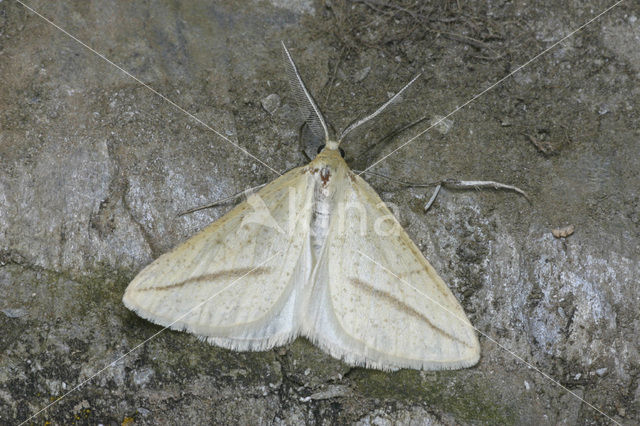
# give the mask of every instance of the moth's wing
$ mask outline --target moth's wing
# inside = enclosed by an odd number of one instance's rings
[[[479,358],[480,350],[476,334],[458,301],[406,233],[373,189],[358,176],[349,171],[339,186],[327,240],[314,281],[313,325],[305,327],[304,333],[325,350],[351,364],[387,370],[410,368],[433,370],[462,368],[476,364]],[[390,230],[395,231],[386,237]]]
[[[155,323],[175,329],[190,331],[213,344],[238,350],[264,350],[287,342],[295,338],[297,331],[294,315],[295,294],[298,290],[296,283],[302,284],[308,281],[310,265],[307,224],[311,213],[309,206],[311,193],[308,189],[308,175],[303,168],[296,168],[280,177],[228,213],[176,248],[160,257],[141,271],[128,286],[123,297],[124,304],[141,316]],[[289,225],[289,208],[297,214],[297,220],[290,230]]]

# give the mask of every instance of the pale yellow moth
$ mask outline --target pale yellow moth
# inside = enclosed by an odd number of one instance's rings
[[[301,108],[311,129],[325,138],[325,147],[310,164],[285,173],[196,235],[144,268],[127,287],[123,299],[126,306],[150,321],[173,329],[189,331],[212,344],[240,351],[262,351],[291,342],[298,336],[304,336],[333,356],[349,364],[385,370],[408,368],[433,370],[462,368],[476,364],[481,353],[475,331],[455,297],[368,183],[350,169],[339,153],[339,144],[345,135],[377,115],[397,98],[407,86],[375,112],[351,125],[336,139],[330,137],[323,117],[305,86],[286,48],[288,71]]]

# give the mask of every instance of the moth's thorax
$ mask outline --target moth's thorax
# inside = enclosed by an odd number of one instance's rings
[[[337,149],[324,148],[307,167],[307,171],[311,174],[316,182],[324,192],[327,197],[335,190],[335,186],[334,182],[346,177],[349,171],[348,166]]]

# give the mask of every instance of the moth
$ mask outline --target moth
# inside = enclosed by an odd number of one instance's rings
[[[395,101],[415,79],[373,113],[347,127],[337,139],[331,137],[324,118],[306,87],[287,49],[283,44],[289,76],[300,107],[311,130],[325,138],[325,146],[314,160],[279,177],[194,236],[145,267],[128,286],[123,297],[124,304],[143,318],[172,329],[185,330],[214,345],[241,351],[263,351],[289,343],[299,336],[304,336],[332,356],[352,365],[385,370],[404,368],[435,370],[469,367],[479,362],[480,350],[476,333],[458,301],[371,186],[348,167],[339,150],[340,141],[349,133],[374,117]]]

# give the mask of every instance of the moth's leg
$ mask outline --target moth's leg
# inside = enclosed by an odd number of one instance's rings
[[[216,201],[212,203],[206,205],[202,205],[182,212],[177,214],[176,217],[178,217],[195,212],[201,210],[214,207],[228,202],[233,200],[243,195],[249,195],[258,189],[266,185],[266,183],[264,183],[248,189],[237,193],[233,195]]]
[[[433,194],[430,199],[425,205],[424,209],[425,213],[431,206],[435,200],[440,190],[443,186],[446,187],[460,189],[467,189],[472,188],[476,189],[487,188],[507,190],[513,191],[525,197],[529,202],[530,200],[527,194],[518,187],[493,181],[481,181],[479,180],[467,181],[452,179],[445,179],[440,181],[423,184],[403,181],[399,180],[377,173],[368,171],[360,172],[361,173],[365,173],[386,179],[393,182],[400,184],[407,187],[436,187]]]

